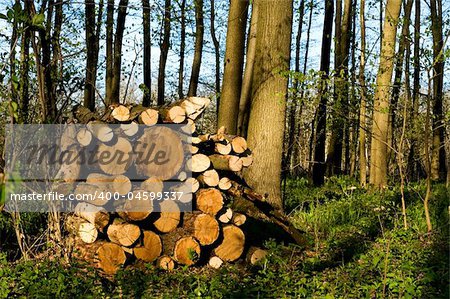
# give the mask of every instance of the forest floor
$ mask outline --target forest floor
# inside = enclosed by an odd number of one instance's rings
[[[268,242],[269,253],[267,259],[258,266],[249,267],[241,263],[226,265],[218,270],[203,268],[182,268],[169,273],[156,269],[151,265],[121,270],[113,282],[100,277],[95,271],[88,270],[81,264],[68,267],[60,261],[43,259],[24,262],[10,262],[6,253],[0,253],[0,298],[13,297],[92,297],[177,298],[182,297],[221,298],[266,297],[363,298],[449,298],[449,209],[450,191],[440,184],[432,185],[433,194],[430,204],[433,232],[428,235],[423,208],[424,184],[411,184],[405,189],[408,229],[404,230],[401,209],[401,196],[398,186],[381,194],[360,189],[354,181],[344,178],[334,178],[321,188],[311,188],[304,179],[288,180],[285,199],[286,209],[295,225],[309,234],[311,246],[306,251],[292,245],[288,246]],[[0,238],[8,234],[8,218],[0,213]],[[33,226],[29,231],[41,229]]]

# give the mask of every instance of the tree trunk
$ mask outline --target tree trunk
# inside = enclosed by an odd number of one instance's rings
[[[99,9],[97,22],[95,16],[95,1],[91,0],[85,0],[85,14],[86,42],[86,50],[87,54],[86,65],[86,74],[84,96],[84,106],[93,111],[95,107],[96,80],[97,74],[97,67],[99,47],[99,31],[97,30],[99,26],[98,22],[101,20],[101,16],[102,12],[103,2],[99,5]]]
[[[315,185],[322,185],[324,182],[325,166],[325,147],[326,133],[327,103],[326,87],[328,84],[329,77],[330,57],[334,9],[333,0],[325,0],[325,11],[323,32],[322,39],[321,59],[320,68],[322,75],[320,86],[319,95],[320,99],[316,120],[317,121],[316,130],[314,141],[314,159],[312,173],[312,180]]]
[[[421,14],[420,7],[420,0],[415,0],[415,13],[414,36],[414,46],[413,63],[414,67],[412,99],[412,106],[410,118],[412,127],[411,128],[414,132],[416,129],[416,121],[418,113],[419,105],[420,77],[420,30],[421,22],[420,18]],[[418,152],[416,149],[418,140],[417,139],[416,134],[412,134],[410,144],[411,142],[410,150],[408,158],[407,173],[410,180],[418,180],[419,170],[420,165],[419,161]]]
[[[195,39],[194,56],[191,73],[189,88],[188,92],[188,96],[192,97],[197,95],[197,90],[202,57],[203,41],[204,32],[203,9],[203,0],[194,0],[195,8],[196,31],[195,35]]]
[[[30,98],[29,97],[29,53],[31,34],[31,30],[28,25],[24,30],[22,37],[21,46],[21,52],[20,75],[20,85],[19,116],[19,122],[27,123]],[[28,5],[29,7],[28,1],[25,1],[24,6],[24,11],[29,11]]]
[[[178,84],[178,95],[181,100],[184,96],[183,85],[184,87],[184,67],[185,51],[186,29],[186,19],[185,14],[186,4],[186,0],[182,0],[180,6],[181,20],[180,28],[181,26],[180,39],[180,59],[179,63]]]
[[[150,5],[149,0],[142,0],[143,12],[143,44],[144,49],[143,54],[143,69],[144,91],[143,100],[142,105],[146,107],[150,106],[151,102],[151,43],[152,45],[151,38],[151,9]]]
[[[387,0],[385,17],[382,40],[382,47],[380,55],[380,63],[376,83],[376,88],[374,98],[374,110],[372,132],[371,152],[370,175],[370,183],[379,188],[384,188],[387,184],[387,147],[388,137],[389,115],[389,100],[391,80],[393,71],[394,64],[395,49],[397,26],[399,18],[401,6],[401,0]]]
[[[211,34],[211,38],[213,42],[214,47],[215,59],[215,89],[217,101],[217,111],[219,111],[220,85],[220,47],[219,42],[216,35],[215,22],[215,11],[214,0],[210,0],[211,11],[210,30]]]
[[[443,105],[443,92],[444,70],[444,50],[442,12],[442,0],[430,0],[432,28],[433,42],[433,112],[432,124],[433,132],[432,151],[431,174],[431,180],[444,180],[446,177],[445,153],[444,136],[445,124],[444,126]]]
[[[367,169],[366,146],[366,94],[365,71],[365,64],[366,38],[365,29],[366,31],[365,22],[365,0],[361,0],[360,5],[360,15],[361,45],[360,62],[359,77],[359,81],[361,88],[361,94],[359,122],[359,158],[360,182],[361,186],[366,186],[367,178]]]
[[[258,9],[257,0],[252,1],[252,6],[251,21],[247,39],[247,49],[245,67],[239,103],[238,124],[238,134],[242,136],[247,136],[247,132],[248,122],[250,107],[251,87],[253,75],[254,62],[256,49],[256,41],[258,13]]]
[[[112,88],[111,95],[110,104],[115,103],[119,103],[120,89],[121,68],[122,48],[122,43],[125,26],[125,21],[127,12],[128,0],[120,0],[118,10],[116,30],[114,38],[114,43],[113,66],[113,71]]]
[[[345,0],[343,15],[341,9],[341,0],[337,0],[336,5],[335,34],[335,71],[336,69],[334,95],[335,100],[334,109],[334,116],[332,121],[330,141],[327,156],[327,172],[329,176],[342,173],[342,158],[344,143],[344,130],[349,124],[347,119],[349,110],[348,107],[348,82],[347,84],[350,41],[351,22],[352,10],[351,0]],[[348,142],[344,145],[348,148]]]
[[[282,73],[289,70],[293,5],[293,1],[280,1],[275,7],[272,1],[262,1],[258,3],[259,14],[258,19],[260,24],[257,34],[254,75],[252,85],[252,100],[248,132],[248,144],[253,151],[254,167],[248,169],[245,175],[247,181],[257,191],[269,193],[268,202],[282,210],[281,193],[281,171],[282,149],[288,78]],[[271,169],[271,175],[267,174],[267,169]]]
[[[106,104],[112,103],[112,93],[113,71],[113,59],[114,61],[113,52],[113,42],[114,10],[114,0],[108,0],[107,7],[106,33],[106,71],[105,86],[106,100]]]
[[[237,122],[242,81],[242,74],[244,58],[245,42],[245,37],[248,9],[248,1],[244,0],[232,0],[230,6],[228,20],[228,25],[226,43],[224,74],[222,91],[218,119],[218,127],[224,126],[230,134],[236,134],[237,130]]]
[[[298,102],[302,102],[302,98],[299,95],[300,88],[299,87],[299,79],[294,77],[293,82],[293,95],[292,102],[290,106],[288,128],[288,136],[286,154],[283,160],[283,165],[282,169],[283,175],[283,179],[285,179],[290,170],[289,168],[293,150],[295,146],[296,126],[296,119]],[[301,0],[299,10],[299,21],[296,39],[295,50],[295,72],[299,77],[300,73],[300,53],[302,29],[304,14],[304,4],[305,0]]]
[[[163,38],[160,44],[160,58],[159,63],[158,84],[158,88],[157,105],[163,105],[165,100],[165,72],[168,53],[170,45],[171,15],[171,0],[165,0],[163,26]]]

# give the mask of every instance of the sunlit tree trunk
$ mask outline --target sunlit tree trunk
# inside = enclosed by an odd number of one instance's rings
[[[393,70],[394,62],[397,26],[399,18],[401,6],[401,0],[388,0],[386,6],[385,20],[383,28],[382,45],[380,56],[380,62],[376,82],[376,88],[374,98],[374,109],[372,131],[371,151],[370,174],[370,183],[378,188],[382,188],[386,186],[388,181],[387,164],[387,147],[388,137],[389,115],[389,102],[391,81]]]
[[[211,0],[210,3],[211,9],[210,28],[211,38],[213,42],[214,47],[215,61],[215,88],[217,103],[216,101],[217,108],[217,112],[219,111],[220,87],[220,47],[219,42],[216,35],[215,20],[215,7],[214,0]]]
[[[292,1],[281,1],[274,5],[273,1],[263,0],[258,2],[258,24],[254,72],[252,87],[252,99],[248,131],[248,143],[253,152],[254,160],[254,167],[249,168],[245,175],[247,181],[256,191],[269,194],[268,202],[277,208],[282,209],[281,192],[281,170],[282,150],[288,78],[284,73],[289,69],[293,5]]]
[[[107,5],[106,33],[106,71],[105,86],[106,100],[106,104],[112,103],[112,93],[113,71],[113,63],[114,59],[113,54],[113,35],[114,29],[113,31],[114,21],[114,0],[108,0]]]
[[[197,95],[197,91],[199,80],[199,76],[201,64],[202,56],[203,42],[204,32],[203,9],[203,0],[194,0],[195,8],[195,13],[196,27],[195,38],[194,55],[191,72],[190,82],[188,92],[188,96],[193,96]]]
[[[238,115],[242,81],[242,73],[244,60],[245,38],[248,9],[248,1],[244,0],[231,0],[228,19],[228,26],[227,33],[223,83],[218,118],[218,127],[225,126],[230,134],[236,134],[237,130]]]
[[[365,67],[366,59],[365,61],[366,42],[365,9],[365,0],[360,0],[360,20],[361,42],[360,64],[359,73],[359,81],[361,88],[360,94],[361,102],[360,100],[359,131],[359,168],[360,174],[359,178],[361,186],[366,186],[367,178],[367,169],[366,146],[366,128],[367,130],[366,121],[366,94],[365,71]]]
[[[186,18],[185,14],[186,8],[186,0],[182,0],[180,6],[180,58],[179,62],[178,83],[178,95],[180,99],[184,97],[184,90],[183,92],[184,84],[184,69],[185,51],[186,29]]]

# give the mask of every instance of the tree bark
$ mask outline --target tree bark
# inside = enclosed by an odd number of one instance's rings
[[[288,78],[282,73],[289,70],[292,21],[293,9],[293,1],[281,1],[274,6],[272,1],[265,0],[258,3],[259,9],[258,21],[260,25],[258,29],[256,41],[255,67],[252,85],[252,100],[248,132],[248,145],[253,151],[254,167],[248,169],[245,175],[247,181],[256,191],[269,193],[268,201],[275,207],[282,209],[281,194],[281,169],[282,149]],[[267,169],[271,169],[271,175],[267,174]]]
[[[433,113],[432,124],[433,132],[432,151],[431,174],[431,180],[444,180],[446,177],[446,158],[444,140],[444,132],[445,128],[443,110],[443,92],[444,70],[444,61],[443,48],[444,44],[443,37],[442,6],[442,0],[430,0],[433,43]]]
[[[165,101],[165,72],[168,53],[170,45],[171,15],[171,0],[165,0],[163,26],[163,38],[160,44],[160,54],[159,65],[158,82],[158,86],[157,105],[163,105]]]
[[[87,59],[86,60],[86,74],[84,94],[84,106],[92,111],[95,109],[95,101],[96,85],[97,69],[99,46],[99,32],[98,28],[100,28],[98,22],[101,22],[103,1],[99,5],[99,10],[97,20],[95,14],[95,0],[85,0],[85,22],[86,44]]]
[[[151,9],[150,5],[149,0],[142,0],[143,12],[143,44],[144,49],[143,52],[143,69],[144,91],[143,100],[142,105],[146,107],[150,106],[151,102],[151,42]]]
[[[113,30],[114,22],[114,0],[108,0],[107,5],[106,33],[106,71],[105,86],[106,100],[106,104],[112,103],[112,93],[113,71],[113,63],[114,59],[113,54],[113,38],[114,28]]]
[[[215,22],[215,9],[214,0],[210,0],[211,11],[210,28],[211,38],[213,42],[214,47],[215,59],[215,88],[217,103],[217,111],[219,111],[220,93],[220,47],[219,42],[216,35]]]
[[[245,67],[239,103],[238,125],[238,134],[242,136],[247,136],[247,132],[248,122],[250,107],[251,87],[253,75],[254,62],[256,49],[256,38],[258,18],[258,9],[257,0],[252,1],[252,6],[251,21],[247,39],[247,49]]]
[[[122,43],[125,26],[125,21],[127,13],[128,0],[120,0],[118,10],[116,30],[114,38],[113,70],[112,89],[111,93],[110,104],[116,103],[120,103],[119,95],[120,97],[120,89],[121,69],[122,47]]]
[[[186,0],[182,0],[181,3],[180,8],[181,18],[180,31],[181,29],[180,36],[180,59],[179,63],[178,84],[178,95],[181,100],[184,96],[183,85],[184,87],[184,69],[185,51],[186,29],[186,19],[185,15],[186,5]]]
[[[316,120],[317,121],[316,130],[314,141],[314,159],[312,173],[312,180],[314,185],[321,185],[324,183],[325,165],[325,149],[326,129],[327,107],[327,99],[326,90],[327,82],[329,79],[330,56],[332,36],[333,19],[334,9],[333,0],[325,0],[325,11],[323,32],[322,39],[321,59],[320,68],[322,75],[319,90],[320,99]]]
[[[388,0],[386,6],[385,20],[383,28],[382,45],[379,68],[377,76],[375,93],[374,98],[374,108],[372,132],[371,152],[370,173],[370,183],[378,188],[382,188],[386,187],[388,179],[387,166],[387,147],[388,137],[389,115],[389,98],[392,74],[393,73],[397,27],[402,3],[401,0]]]
[[[192,97],[197,95],[197,90],[202,56],[203,42],[204,32],[203,9],[203,0],[194,0],[195,8],[196,31],[195,35],[195,39],[194,56],[191,73],[189,88],[188,92],[188,96]]]
[[[228,18],[228,28],[227,32],[224,73],[221,99],[218,116],[218,127],[224,126],[230,134],[236,134],[237,130],[237,122],[242,81],[242,74],[244,58],[245,42],[245,37],[248,9],[248,1],[244,0],[232,0],[230,6]]]
[[[361,88],[361,95],[359,121],[359,167],[360,173],[359,178],[361,186],[366,186],[367,180],[367,169],[366,146],[366,94],[365,71],[365,65],[366,37],[365,30],[366,32],[365,19],[365,0],[361,0],[360,5],[360,13],[361,47],[360,60],[359,77],[359,81]]]
[[[347,84],[349,56],[352,7],[351,0],[345,0],[343,14],[341,0],[337,0],[336,5],[335,34],[335,75],[334,98],[335,98],[333,119],[332,121],[330,142],[327,155],[327,173],[329,176],[342,173],[342,161],[344,142],[344,129],[348,127],[348,121],[347,119],[349,110],[348,105],[348,82]],[[344,145],[348,148],[348,142]]]

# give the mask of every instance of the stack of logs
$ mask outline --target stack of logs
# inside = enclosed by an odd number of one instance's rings
[[[285,216],[272,208],[265,200],[265,196],[256,193],[245,185],[240,173],[242,169],[252,164],[252,156],[243,137],[227,135],[225,129],[221,128],[214,134],[196,134],[195,121],[210,102],[208,98],[191,97],[160,108],[150,108],[137,105],[113,105],[101,116],[83,107],[79,106],[74,109],[74,116],[78,123],[88,124],[75,133],[77,147],[89,146],[93,139],[97,139],[107,145],[115,135],[123,134],[123,138],[116,136],[114,142],[126,150],[133,150],[125,137],[130,137],[137,133],[137,124],[150,126],[161,123],[174,123],[189,126],[189,130],[194,132],[192,136],[192,144],[189,149],[192,154],[191,160],[187,164],[193,176],[188,178],[182,170],[173,174],[169,172],[166,177],[148,175],[147,179],[138,185],[123,174],[127,170],[117,166],[104,165],[96,172],[90,173],[83,182],[72,182],[66,177],[69,172],[75,178],[77,170],[63,169],[66,185],[70,183],[75,193],[92,193],[98,188],[121,194],[143,190],[150,192],[161,192],[165,187],[165,180],[175,176],[180,182],[174,189],[192,193],[193,211],[181,213],[176,201],[161,201],[161,212],[152,212],[153,208],[151,204],[138,211],[127,212],[126,208],[116,213],[109,213],[103,208],[104,201],[82,202],[77,205],[73,214],[67,215],[65,223],[66,230],[71,233],[68,243],[73,245],[72,252],[75,257],[91,262],[107,274],[113,274],[124,265],[139,260],[148,263],[154,263],[162,269],[171,270],[178,265],[207,265],[218,269],[223,263],[236,261],[242,256],[246,256],[248,262],[255,264],[266,255],[266,251],[260,248],[251,246],[246,238],[246,225],[251,225],[251,218],[274,224],[289,235],[297,243],[303,243],[302,235],[294,229]],[[119,124],[120,133],[106,126],[102,129],[91,129],[90,124]],[[61,141],[62,148],[74,145],[66,142]]]

